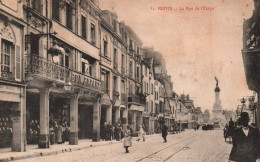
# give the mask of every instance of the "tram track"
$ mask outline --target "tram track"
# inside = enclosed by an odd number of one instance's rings
[[[153,152],[153,153],[146,156],[142,158],[137,160],[136,162],[138,162],[142,161],[146,159],[148,159],[153,156],[165,150],[177,145],[178,144],[188,139],[184,139],[182,140],[177,142],[173,144],[171,144],[171,145],[156,151],[157,152]],[[173,153],[164,160],[162,161],[166,161],[170,159],[176,154],[182,150],[193,142],[195,141],[195,137],[193,140],[179,149]]]

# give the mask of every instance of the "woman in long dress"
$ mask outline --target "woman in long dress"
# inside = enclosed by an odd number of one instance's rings
[[[123,142],[124,146],[124,147],[126,151],[126,153],[129,153],[128,147],[131,147],[132,145],[132,139],[131,135],[130,126],[127,126],[127,129],[125,131],[124,144]]]
[[[62,142],[62,138],[63,128],[60,122],[58,125],[57,138],[58,145],[59,144],[63,143]]]

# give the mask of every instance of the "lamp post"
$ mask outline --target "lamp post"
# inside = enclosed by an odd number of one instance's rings
[[[242,104],[241,112],[242,114],[246,101],[246,99],[243,97],[240,101]]]

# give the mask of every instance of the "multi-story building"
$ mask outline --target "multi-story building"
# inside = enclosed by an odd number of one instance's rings
[[[0,65],[0,131],[0,147],[11,147],[11,151],[25,151],[26,142],[26,106],[25,102],[26,94],[26,88],[24,72],[23,67],[24,69],[24,51],[27,49],[24,49],[24,36],[26,23],[22,21],[23,15],[23,10],[22,12],[23,4],[21,1],[16,0],[12,1],[1,1],[0,6]]]
[[[259,23],[260,5],[260,1],[256,0],[254,0],[254,5],[255,9],[253,11],[252,17],[244,21],[243,28],[243,46],[242,53],[245,72],[247,84],[249,89],[253,91],[257,92],[258,100],[257,108],[256,113],[256,117],[255,115],[256,120],[255,122],[258,128],[260,127],[260,106],[259,108],[260,102],[260,93],[259,95],[260,89],[260,76],[259,78],[260,71],[259,64],[260,58],[259,60],[260,50],[260,40]],[[249,109],[251,110],[254,115],[254,109],[253,107]],[[238,113],[237,115],[241,114],[237,112]]]
[[[142,41],[131,28],[123,22],[118,22],[116,13],[109,11],[102,11],[98,5],[98,0],[51,0],[47,1],[41,0],[14,1],[10,2],[6,0],[0,2],[0,39],[1,43],[0,48],[1,52],[0,63],[0,129],[4,134],[0,133],[0,140],[5,141],[4,145],[11,147],[13,151],[26,151],[26,143],[31,132],[31,126],[35,124],[35,130],[39,137],[35,143],[40,148],[50,148],[50,127],[55,126],[56,122],[66,124],[70,127],[69,138],[69,144],[74,145],[78,144],[78,139],[88,138],[96,141],[100,141],[100,130],[105,123],[110,124],[121,123],[125,129],[127,124],[132,126],[134,132],[138,131],[140,125],[144,124],[147,132],[152,133],[160,131],[161,121],[165,120],[169,127],[175,113],[174,104],[169,101],[172,97],[172,86],[171,77],[167,75],[164,61],[159,53],[155,52],[148,56],[151,51],[147,50],[143,61]],[[8,133],[12,135],[6,137]]]
[[[128,104],[128,124],[132,126],[134,132],[135,134],[138,129],[139,131],[139,126],[142,125],[142,114],[145,108],[145,96],[141,93],[142,91],[141,65],[142,63],[142,46],[143,42],[141,40],[132,29],[128,26],[124,24],[124,22],[119,23],[121,24],[120,30],[122,34],[123,38],[127,43],[126,67],[127,75],[127,82]]]
[[[78,137],[83,138],[91,138],[95,141],[99,141],[100,137],[100,115],[103,111],[100,112],[100,103],[103,104],[103,96],[101,99],[100,66],[100,57],[99,53],[100,49],[100,16],[101,12],[95,1],[84,0],[80,1],[71,0],[67,1],[58,1],[54,0],[50,1],[34,0],[23,1],[24,9],[24,21],[28,24],[25,33],[26,40],[25,44],[26,50],[26,78],[27,84],[26,97],[27,121],[35,120],[39,121],[40,126],[39,139],[38,143],[40,148],[49,148],[49,122],[58,121],[67,121],[70,125],[70,131],[69,144],[78,144]]]
[[[126,126],[127,112],[126,81],[127,83],[126,74],[126,52],[127,46],[126,42],[122,38],[122,34],[120,33],[120,29],[116,13],[108,11],[102,11],[101,34],[101,48],[100,53],[101,61],[101,76],[102,88],[106,95],[107,94],[112,102],[111,108],[107,108],[107,112],[110,114],[107,118],[111,119],[102,121],[101,122],[103,125],[105,121],[112,124],[120,123]]]
[[[160,89],[165,91],[164,92],[162,91],[160,92],[159,90],[160,97],[164,98],[163,99],[163,107],[164,105],[163,112],[163,119],[169,127],[171,126],[174,120],[174,112],[175,112],[173,104],[170,100],[174,99],[173,98],[173,84],[171,80],[171,76],[168,75],[167,72],[164,58],[163,58],[161,53],[158,52],[153,50],[153,48],[145,48],[143,51],[143,58],[145,59],[149,59],[153,58],[153,71],[154,79],[157,80],[162,83],[163,87],[163,88]],[[160,103],[159,101],[159,105],[160,107]],[[162,96],[161,94],[162,92]]]

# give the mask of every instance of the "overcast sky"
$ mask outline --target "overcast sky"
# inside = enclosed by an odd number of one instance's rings
[[[241,53],[242,45],[242,30],[243,20],[251,17],[254,7],[253,0],[159,0],[100,0],[100,8],[103,10],[107,9],[116,11],[119,21],[123,21],[132,28],[143,41],[145,46],[153,46],[155,50],[161,52],[166,60],[166,65],[168,72],[172,77],[174,91],[180,94],[182,93],[189,94],[194,101],[196,107],[202,107],[203,110],[208,109],[212,110],[214,102],[215,75],[219,80],[219,85],[221,90],[220,95],[223,109],[235,110],[238,104],[240,104],[239,100],[244,96],[252,95],[252,92],[247,87]],[[163,7],[165,6],[173,10],[158,10],[158,7]],[[214,10],[201,10],[203,6],[210,8],[214,8]],[[193,10],[186,10],[186,7],[193,8]],[[196,6],[200,10],[195,10]],[[179,8],[184,8],[183,12]]]

